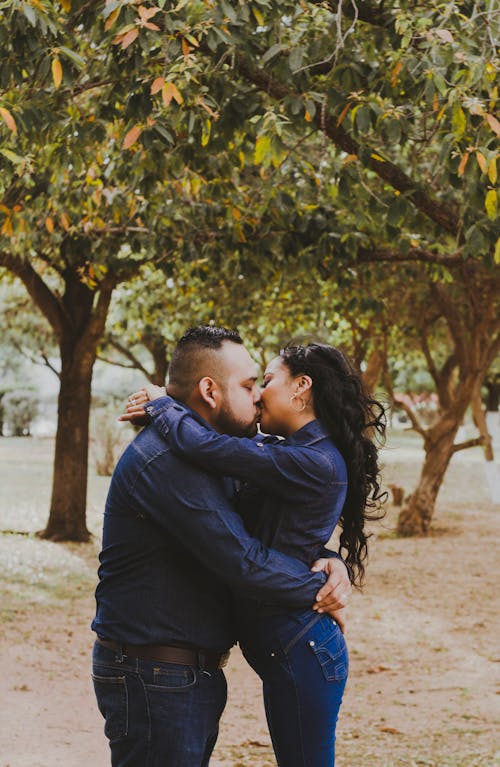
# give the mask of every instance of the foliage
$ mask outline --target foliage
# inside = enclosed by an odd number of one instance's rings
[[[34,391],[26,390],[16,390],[5,394],[2,399],[2,405],[4,416],[4,421],[9,431],[12,436],[30,436],[30,430],[32,422],[38,413],[39,407],[38,399]]]

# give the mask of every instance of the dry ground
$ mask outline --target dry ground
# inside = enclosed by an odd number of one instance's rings
[[[375,529],[366,589],[352,598],[348,616],[348,641],[351,659],[350,677],[338,729],[338,767],[493,767],[500,764],[500,740],[497,731],[500,712],[500,625],[498,609],[499,558],[497,553],[500,507],[489,504],[479,450],[455,456],[439,501],[433,534],[425,540],[393,538],[394,510]],[[98,541],[84,546],[52,544],[13,531],[33,532],[44,524],[50,488],[50,442],[0,438],[0,480],[3,490],[0,505],[0,527],[5,533],[0,536],[0,561],[4,584],[1,605],[2,629],[0,640],[0,767],[106,767],[110,762],[89,679],[90,634]],[[212,767],[271,767],[275,765],[263,715],[258,681],[235,649],[228,670],[230,694]],[[411,488],[420,458],[418,443],[411,436],[394,438],[384,453],[386,479]],[[93,477],[91,482],[89,524],[98,535],[107,480]]]

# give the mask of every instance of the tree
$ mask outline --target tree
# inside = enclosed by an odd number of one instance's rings
[[[81,35],[76,27],[85,22],[86,5],[57,7],[51,3],[27,4],[7,3],[0,24],[0,37],[2,48],[2,155],[0,264],[23,283],[30,297],[50,325],[60,351],[60,385],[51,510],[43,536],[55,540],[86,540],[88,536],[85,520],[89,410],[92,370],[114,287],[132,275],[144,256],[149,234],[140,219],[147,205],[143,192],[149,168],[120,168],[121,142],[113,133],[113,107],[93,97],[97,88],[112,88],[112,72],[104,73],[103,58],[96,49],[96,39],[90,30]],[[148,219],[153,231],[156,222]]]
[[[167,262],[207,259],[211,269],[242,275],[247,279],[289,269],[294,262],[320,269],[324,279],[336,284],[342,271],[369,272],[374,264],[429,263],[426,279],[444,286],[442,303],[477,321],[477,335],[495,346],[499,326],[481,320],[474,308],[491,281],[500,255],[500,242],[495,228],[499,122],[495,119],[497,54],[493,39],[494,8],[479,11],[474,3],[415,3],[346,5],[333,2],[236,2],[145,5],[109,0],[100,19],[92,3],[79,3],[63,14],[48,0],[37,6],[9,4],[0,31],[5,60],[1,116],[11,143],[4,152],[10,170],[4,177],[2,233],[9,244],[0,261],[17,275],[23,266],[64,281],[64,323],[77,293],[81,305],[106,308],[113,287],[148,254]],[[88,360],[94,356],[105,310],[95,322]],[[474,293],[462,290],[462,266],[473,276]],[[458,289],[470,303],[457,307],[454,296]],[[472,373],[463,354],[461,373],[469,379]],[[45,290],[35,279],[41,304]],[[23,272],[25,284],[31,285],[32,273]],[[43,150],[32,159],[29,146]]]
[[[26,390],[17,390],[15,391],[6,393],[2,400],[2,404],[5,411],[5,420],[12,436],[31,436],[31,423],[38,414],[38,400],[34,391]]]

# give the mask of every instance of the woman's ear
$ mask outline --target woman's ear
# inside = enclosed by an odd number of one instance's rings
[[[219,390],[215,381],[209,377],[203,377],[198,383],[198,390],[202,399],[210,408],[215,409],[217,408],[219,401]]]
[[[297,387],[296,392],[297,396],[302,395],[307,392],[311,390],[312,386],[312,380],[310,376],[303,374],[295,378],[295,383]]]

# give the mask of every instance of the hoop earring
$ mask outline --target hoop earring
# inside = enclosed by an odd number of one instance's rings
[[[296,413],[300,413],[304,411],[308,404],[301,399],[299,399],[299,400],[301,404],[301,408],[298,410],[294,409]],[[290,397],[289,401],[293,408],[292,402],[297,398],[297,394],[295,393]]]

